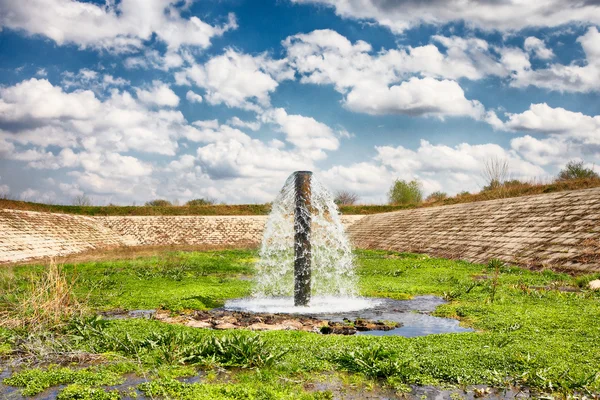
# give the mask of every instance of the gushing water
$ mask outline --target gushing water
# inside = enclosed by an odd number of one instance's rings
[[[308,307],[295,307],[293,299],[294,291],[295,231],[301,227],[295,226],[294,209],[296,204],[295,173],[286,180],[284,186],[275,200],[265,228],[260,253],[260,259],[256,265],[257,275],[251,299],[241,299],[228,302],[225,307],[229,309],[269,312],[326,312],[335,309],[340,312],[368,308],[374,304],[369,300],[357,297],[357,281],[350,242],[345,233],[338,209],[331,195],[321,183],[313,175],[312,179],[310,209],[305,211],[311,213],[311,225],[310,236],[312,264],[311,291],[311,301]]]

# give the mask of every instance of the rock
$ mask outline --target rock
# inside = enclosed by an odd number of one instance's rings
[[[258,331],[267,331],[280,330],[284,330],[287,328],[283,325],[279,324],[277,324],[256,323],[249,326],[248,325],[248,329]]]
[[[238,321],[236,317],[232,316],[223,316],[215,321],[217,325],[218,324],[236,324]]]
[[[237,326],[230,323],[222,323],[217,325],[213,328],[220,330],[231,329],[235,329],[239,328]]]
[[[191,320],[192,321],[188,321],[185,325],[190,327],[199,328],[212,328],[212,324],[208,322],[203,321]]]
[[[285,320],[281,322],[281,325],[285,326],[288,330],[298,330],[302,328],[304,326],[303,325],[300,321],[296,320]]]
[[[590,281],[589,284],[589,288],[592,290],[600,290],[600,279],[595,279],[597,280]]]

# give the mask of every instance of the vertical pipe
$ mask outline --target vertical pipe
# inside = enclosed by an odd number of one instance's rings
[[[311,290],[311,245],[310,241],[311,227],[311,216],[310,212],[311,202],[311,178],[312,172],[308,171],[297,171],[295,178],[295,211],[294,215],[295,239],[294,287],[294,302],[295,306],[306,306],[310,302]]]

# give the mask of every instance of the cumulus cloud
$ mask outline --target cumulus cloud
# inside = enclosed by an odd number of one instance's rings
[[[326,158],[325,150],[337,150],[339,146],[339,141],[337,137],[344,134],[344,130],[336,132],[327,125],[318,121],[313,118],[300,115],[291,115],[281,108],[277,108],[268,111],[261,115],[262,122],[276,124],[278,130],[284,134],[286,141],[292,144],[304,155],[315,160]]]
[[[255,131],[259,130],[262,124],[258,121],[244,121],[239,118],[240,117],[235,116],[234,117],[229,120],[228,119],[228,124],[237,127],[251,129],[249,130]]]
[[[370,44],[362,41],[351,43],[347,38],[331,30],[320,30],[288,37],[284,42],[289,60],[301,75],[301,82],[316,84],[333,84],[336,90],[345,96],[343,104],[351,110],[375,115],[386,114],[403,114],[419,116],[467,116],[477,119],[485,118],[485,108],[476,100],[468,100],[459,84],[455,81],[439,77],[480,79],[487,74],[505,74],[505,67],[490,56],[488,44],[484,40],[437,36],[433,39],[447,50],[443,55],[435,45],[386,50],[372,56]]]
[[[425,194],[440,190],[453,194],[463,190],[475,191],[480,190],[484,183],[481,174],[485,161],[494,158],[507,160],[509,167],[509,173],[513,178],[524,179],[538,177],[546,173],[542,168],[524,159],[515,150],[507,150],[496,144],[471,145],[463,143],[453,147],[439,144],[434,144],[422,139],[416,151],[402,146],[375,146],[377,154],[371,161],[358,163],[347,166],[337,165],[322,173],[324,180],[333,188],[351,190],[360,194],[363,202],[377,202],[386,201],[385,195],[395,178],[408,180],[417,179],[422,183]]]
[[[534,55],[538,58],[544,60],[550,59],[554,57],[554,54],[552,50],[546,47],[546,43],[538,38],[534,37],[527,37],[524,42],[524,49]]]
[[[482,104],[475,100],[466,99],[464,92],[457,82],[449,80],[437,80],[433,78],[418,78],[414,77],[398,85],[377,87],[360,85],[354,88],[347,96],[345,102],[346,107],[353,111],[362,112],[374,115],[391,114],[403,114],[417,116],[467,116],[480,120],[485,114],[485,110]]]
[[[190,90],[186,92],[186,99],[191,103],[201,103],[203,100],[202,96]]]
[[[168,95],[155,101],[159,109],[149,109],[146,104],[134,98],[129,92],[111,88],[108,97],[103,100],[97,98],[93,92],[88,90],[77,90],[67,93],[59,86],[52,85],[49,81],[32,78],[12,86],[0,88],[0,138],[24,145],[31,145],[45,147],[51,145],[63,147],[78,147],[97,152],[103,150],[122,152],[132,150],[169,155],[174,155],[177,148],[177,139],[187,122],[180,111],[160,108],[160,104],[173,105],[176,99]],[[144,91],[140,91],[142,97],[146,95]]]
[[[180,99],[170,88],[167,84],[154,80],[150,88],[144,89],[136,88],[136,94],[138,99],[143,103],[152,105],[174,107],[178,106]]]
[[[175,74],[176,82],[181,85],[195,85],[205,90],[204,97],[207,102],[213,105],[224,104],[229,107],[236,107],[255,111],[259,111],[270,105],[270,94],[278,87],[279,81],[293,78],[293,71],[287,67],[286,60],[273,60],[264,54],[256,56],[240,53],[232,49],[228,49],[221,55],[212,58],[204,64],[194,64]]]
[[[571,159],[587,159],[600,160],[600,116],[591,116],[578,112],[570,111],[560,107],[554,108],[545,103],[531,104],[528,109],[520,113],[507,113],[506,121],[499,121],[497,128],[503,130],[527,134],[524,136],[511,139],[511,148],[520,154],[526,159],[538,165],[552,165],[556,166],[564,164]]]
[[[108,88],[115,87],[125,87],[130,85],[130,81],[119,77],[115,77],[109,74],[102,74],[96,71],[84,68],[76,72],[66,71],[62,74],[62,79],[61,84],[64,89],[85,89],[94,91],[96,94],[103,95]]]
[[[511,83],[512,86],[521,87],[534,86],[542,88],[564,92],[585,92],[596,91],[600,89],[600,34],[597,27],[590,27],[585,34],[578,38],[577,41],[581,46],[586,56],[586,58],[583,63],[573,63],[569,65],[558,64],[558,63],[551,64],[546,68],[532,69],[530,63],[523,61],[519,64],[512,65],[514,72]],[[534,50],[536,55],[541,58],[539,55],[540,50]]]
[[[346,18],[374,21],[396,33],[401,33],[411,28],[424,24],[440,26],[452,22],[463,21],[469,26],[485,30],[500,30],[505,31],[518,30],[528,27],[554,27],[565,24],[574,23],[580,24],[585,23],[600,24],[600,9],[594,1],[543,0],[535,1],[503,0],[496,1],[478,0],[434,0],[430,1],[398,0],[394,1],[388,0],[291,0],[292,2],[302,4],[320,4],[334,8],[336,14]]]
[[[504,128],[515,131],[524,131],[562,136],[591,145],[600,145],[600,116],[589,116],[579,112],[573,112],[560,107],[555,108],[551,107],[545,103],[539,104],[532,104],[529,109],[521,113],[512,114],[508,114],[508,120],[504,123]]]
[[[232,13],[223,25],[213,26],[194,16],[187,18],[181,17],[181,8],[178,2],[167,0],[123,0],[119,2],[111,1],[101,4],[71,0],[22,0],[18,1],[0,0],[0,27],[22,31],[32,35],[42,35],[59,44],[74,44],[82,48],[104,49],[116,52],[130,52],[140,49],[145,41],[150,40],[154,34],[158,40],[166,44],[168,49],[174,50],[184,46],[196,46],[200,48],[206,48],[210,45],[211,39],[237,27],[235,17]]]

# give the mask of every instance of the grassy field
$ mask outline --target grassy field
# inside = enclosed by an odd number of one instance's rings
[[[262,332],[205,330],[167,324],[152,320],[107,320],[93,316],[99,310],[164,308],[176,313],[188,309],[207,309],[220,306],[227,299],[249,295],[257,252],[248,250],[196,252],[172,252],[123,260],[83,262],[51,268],[40,265],[15,266],[0,270],[0,354],[3,364],[17,363],[21,365],[3,384],[18,387],[27,395],[39,394],[48,388],[65,385],[59,395],[61,399],[117,399],[128,394],[103,387],[118,384],[131,375],[148,378],[137,386],[147,397],[198,399],[328,399],[340,391],[362,390],[368,393],[389,390],[401,393],[411,390],[409,385],[451,386],[466,389],[475,384],[501,388],[516,386],[559,396],[600,394],[600,293],[583,290],[588,282],[600,274],[575,277],[548,271],[531,271],[503,265],[487,266],[418,255],[376,251],[356,252],[361,295],[402,299],[421,294],[436,294],[450,301],[436,310],[435,315],[455,318],[477,331],[470,333],[434,335],[414,338],[322,335],[296,331]],[[202,371],[200,382],[184,382],[180,378],[195,375]]]
[[[268,215],[272,204],[225,205],[221,204],[196,206],[86,206],[46,204],[4,199],[0,199],[0,209],[13,209],[31,211],[63,213],[96,216],[108,216],[193,215],[220,216],[231,215]],[[586,178],[564,181],[557,181],[549,184],[521,182],[511,182],[490,190],[486,190],[476,193],[463,193],[452,197],[410,205],[343,205],[339,207],[342,214],[349,215],[364,215],[416,208],[458,204],[555,192],[600,187],[600,180],[595,178]]]

